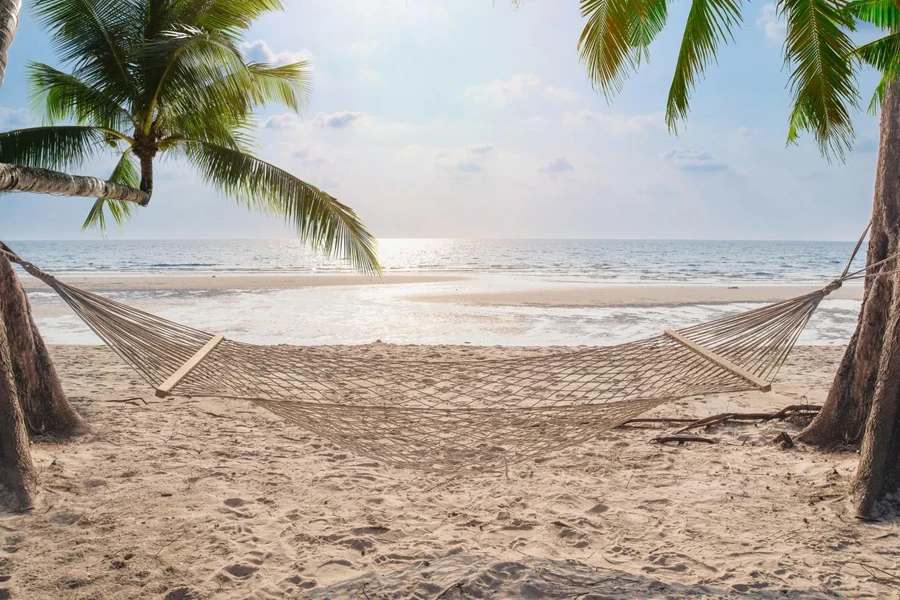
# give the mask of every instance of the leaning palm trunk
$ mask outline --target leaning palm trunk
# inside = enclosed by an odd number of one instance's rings
[[[900,415],[897,408],[900,401],[900,272],[867,280],[857,328],[848,346],[823,409],[801,436],[803,442],[825,447],[847,444],[860,444],[860,463],[852,489],[856,511],[860,518],[873,518],[880,513],[879,501],[900,484]],[[880,127],[880,143],[867,264],[872,265],[900,253],[900,82],[888,86],[883,102]],[[888,262],[884,269],[895,270],[894,262]]]
[[[39,480],[30,455],[28,433],[74,434],[84,430],[84,423],[66,398],[44,343],[33,321],[24,291],[6,256],[0,252],[0,481],[10,492],[7,503],[14,507],[27,509],[34,505]],[[151,196],[143,191],[91,177],[73,176],[46,169],[0,164],[0,191],[17,191],[116,199],[147,205]],[[21,0],[0,0],[0,84],[5,73],[9,48],[15,36]]]
[[[0,163],[0,191],[18,191],[125,201],[136,203],[145,207],[150,202],[150,193],[113,182],[87,176],[77,176],[41,168]]]

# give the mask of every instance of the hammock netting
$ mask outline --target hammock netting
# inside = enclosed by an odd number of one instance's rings
[[[801,297],[623,345],[565,349],[541,356],[478,360],[406,360],[348,355],[340,346],[253,345],[230,340],[179,324],[68,285],[15,256],[14,260],[54,289],[70,307],[108,345],[163,396],[168,394],[248,400],[345,449],[392,465],[440,470],[499,470],[513,462],[549,457],[554,452],[592,439],[669,400],[705,394],[767,389],[822,298],[840,285],[840,281]]]

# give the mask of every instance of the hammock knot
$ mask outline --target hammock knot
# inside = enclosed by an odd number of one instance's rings
[[[842,283],[843,283],[841,279],[836,279],[830,283],[825,287],[821,290],[823,296],[826,296],[838,289],[842,287]]]

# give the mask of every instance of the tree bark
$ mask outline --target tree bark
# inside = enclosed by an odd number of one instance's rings
[[[5,323],[0,318],[0,483],[6,486],[12,498],[6,503],[16,508],[32,509],[37,491],[38,479],[31,458],[28,437],[14,379],[11,355]],[[0,309],[4,306],[3,296],[0,294]]]
[[[875,518],[889,508],[880,504],[885,495],[895,489],[900,481],[900,368],[900,278],[896,274],[867,279],[857,328],[846,350],[822,410],[798,438],[805,443],[822,447],[831,447],[848,444],[860,444],[860,462],[852,488],[854,505],[858,516],[865,519]],[[900,249],[900,82],[888,86],[883,102],[880,125],[880,138],[867,264],[871,265],[897,254]],[[900,268],[900,261],[890,261],[872,271],[892,271]]]
[[[12,366],[18,396],[24,415],[26,425],[30,433],[39,434],[71,435],[86,432],[86,425],[67,399],[45,345],[31,315],[29,302],[16,274],[6,256],[0,253],[0,298],[4,298],[0,314],[8,332]]]
[[[118,200],[133,202],[145,207],[150,201],[150,192],[88,176],[77,176],[42,168],[5,164],[0,164],[0,191],[17,191]]]
[[[14,39],[18,23],[18,15],[20,11],[22,0],[2,0],[0,3],[0,86],[2,84],[7,66],[9,49]]]

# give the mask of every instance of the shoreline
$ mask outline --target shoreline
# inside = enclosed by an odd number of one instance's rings
[[[763,286],[759,285],[733,286],[693,284],[687,285],[660,284],[656,285],[643,285],[597,286],[577,288],[537,289],[511,291],[422,294],[407,296],[409,300],[431,303],[449,303],[470,306],[510,306],[583,308],[616,307],[678,306],[740,303],[757,303],[776,302],[800,296],[820,288],[814,285],[805,286],[796,284]],[[829,295],[828,299],[862,300],[863,286],[845,286]]]
[[[275,274],[271,273],[257,274],[149,274],[137,273],[135,274],[86,275],[61,275],[57,278],[74,287],[96,292],[109,291],[220,291],[240,289],[287,289],[321,287],[390,285],[424,283],[445,283],[463,281],[469,279],[462,276],[442,275],[390,274],[380,277],[351,274],[320,275],[316,274]],[[35,278],[25,275],[20,277],[25,291],[45,291],[47,286]]]
[[[365,287],[463,283],[458,289],[445,288],[432,291],[411,290],[399,296],[404,300],[420,303],[483,307],[502,307],[507,306],[577,308],[674,306],[777,302],[799,296],[822,288],[821,284],[780,283],[776,284],[666,283],[612,283],[608,282],[573,284],[524,279],[517,281],[504,280],[494,281],[488,276],[469,276],[447,273],[435,274],[401,273],[385,275],[381,278],[354,274],[275,274],[271,273],[221,274],[76,274],[59,276],[60,280],[75,287],[95,292],[186,292],[266,291],[339,287]],[[829,299],[862,300],[863,285],[846,285],[829,295]],[[42,281],[23,275],[20,279],[27,292],[49,291]]]

